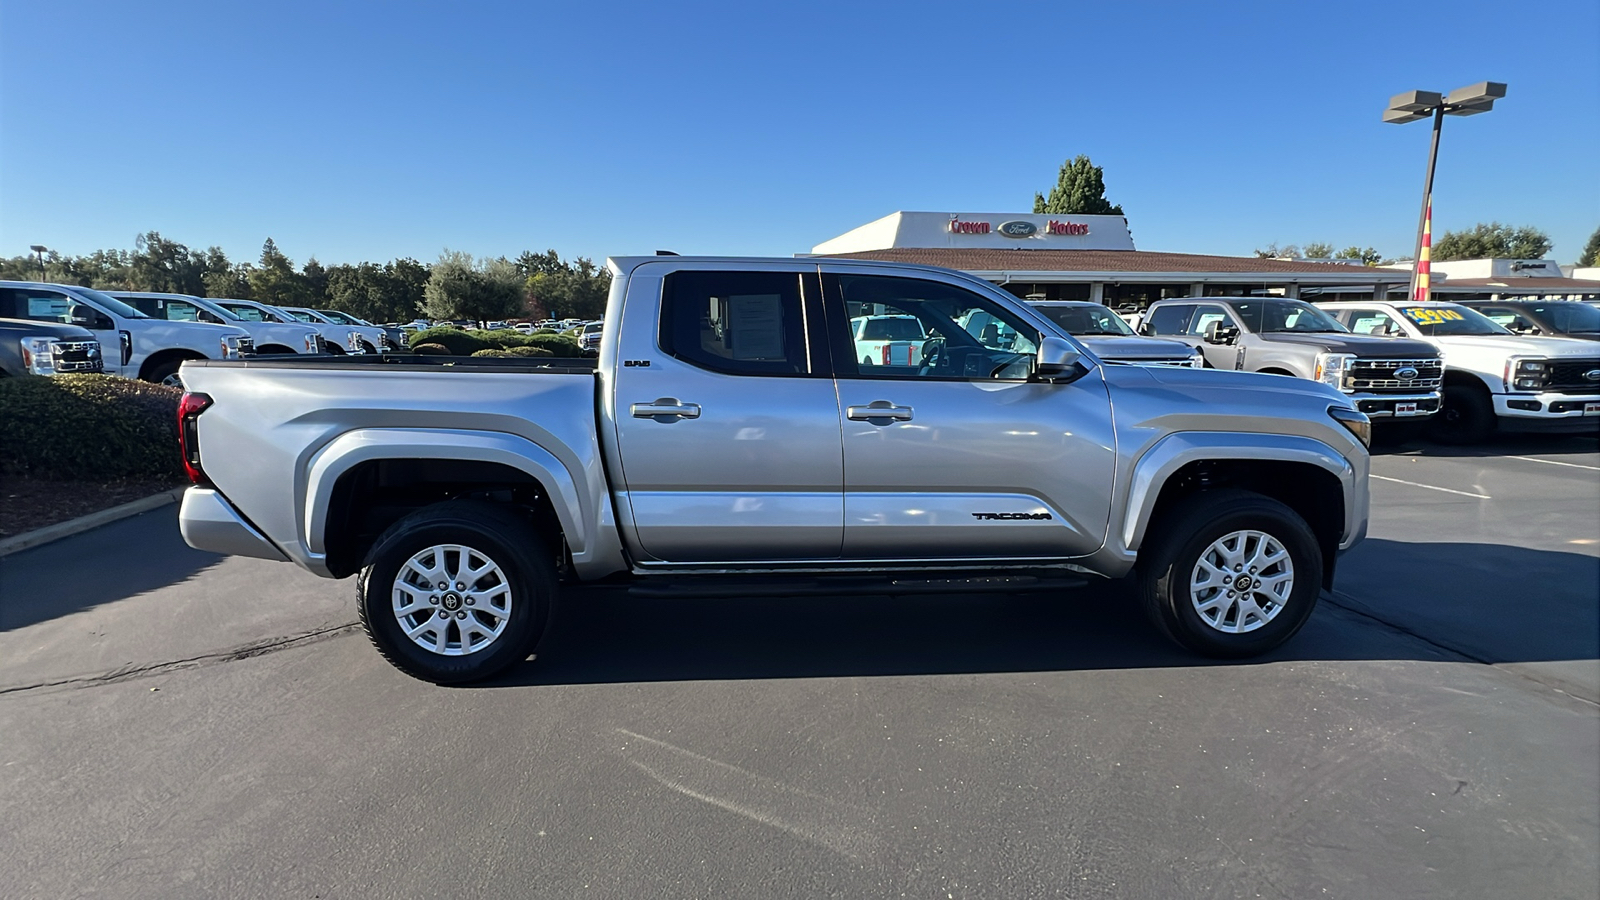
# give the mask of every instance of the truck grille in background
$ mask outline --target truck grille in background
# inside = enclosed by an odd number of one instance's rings
[[[252,338],[244,337],[239,338],[239,352],[241,356],[248,355],[253,355],[255,352],[255,346]]]
[[[1440,387],[1444,368],[1442,358],[1424,359],[1357,359],[1352,362],[1347,378],[1350,389],[1361,391],[1392,391],[1396,392],[1433,391]],[[1417,369],[1417,377],[1409,380],[1397,378],[1394,372],[1405,367]]]
[[[319,334],[315,336],[315,352],[319,354],[323,354],[327,352],[327,346],[325,338]]]
[[[103,360],[99,341],[82,341],[80,342],[53,342],[51,346],[54,371],[58,373],[81,372],[103,372]]]
[[[1551,360],[1549,378],[1547,390],[1565,393],[1600,393],[1600,380],[1591,381],[1585,378],[1585,373],[1600,370],[1600,358],[1573,360]]]
[[[1144,360],[1130,360],[1129,363],[1140,365],[1172,367],[1192,368],[1191,357],[1176,357],[1174,358],[1168,358]]]

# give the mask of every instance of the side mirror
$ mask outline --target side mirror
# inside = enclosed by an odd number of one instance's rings
[[[1239,334],[1239,329],[1222,321],[1213,321],[1206,326],[1204,337],[1205,343],[1226,345],[1234,343]]]
[[[1063,338],[1051,336],[1043,336],[1036,354],[1034,374],[1041,379],[1056,380],[1071,380],[1082,375],[1085,371],[1081,365],[1082,354]]]

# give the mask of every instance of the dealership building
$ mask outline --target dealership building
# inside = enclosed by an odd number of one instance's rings
[[[1140,310],[1156,300],[1172,297],[1269,295],[1314,298],[1324,294],[1385,298],[1393,288],[1404,294],[1410,272],[1368,267],[1359,263],[1235,257],[1136,250],[1126,217],[1115,215],[1092,216],[994,213],[907,212],[901,210],[815,246],[809,256],[916,263],[961,270],[988,280],[1023,298],[1093,300],[1120,310]]]

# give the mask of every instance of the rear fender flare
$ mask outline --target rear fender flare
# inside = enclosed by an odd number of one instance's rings
[[[595,519],[585,508],[577,482],[557,457],[528,439],[513,434],[451,429],[363,429],[344,433],[317,452],[308,462],[303,523],[305,544],[313,557],[326,554],[324,534],[334,487],[342,475],[360,463],[388,459],[432,459],[479,461],[503,464],[527,473],[539,483],[551,502],[573,554],[585,553],[590,530],[584,526]]]

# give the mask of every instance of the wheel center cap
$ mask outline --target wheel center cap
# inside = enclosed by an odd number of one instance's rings
[[[452,592],[444,595],[442,602],[443,607],[448,610],[453,611],[457,610],[462,604],[462,598],[457,594]]]
[[[1234,584],[1234,588],[1239,591],[1246,591],[1251,589],[1254,584],[1254,580],[1249,575],[1241,575],[1236,577]]]

